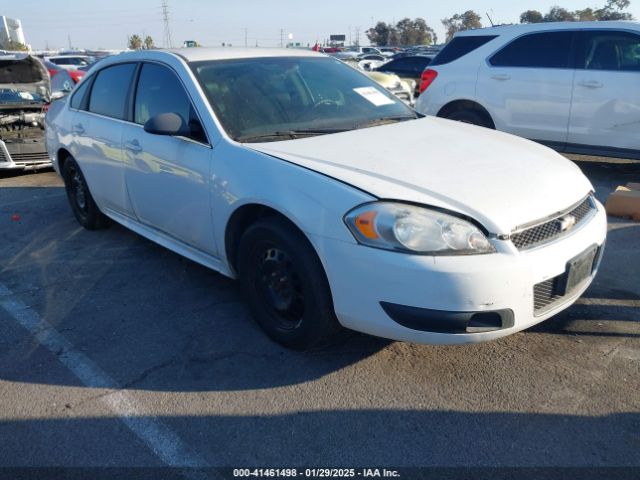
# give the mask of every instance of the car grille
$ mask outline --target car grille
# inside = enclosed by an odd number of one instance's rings
[[[561,277],[559,276],[540,283],[534,286],[534,312],[538,314],[542,313],[563,298],[563,296],[556,294]]]
[[[554,240],[565,234],[567,234],[586,221],[596,209],[592,196],[589,196],[577,206],[571,210],[548,221],[515,233],[511,235],[511,240],[518,250],[525,250]],[[575,224],[570,230],[563,229],[563,224],[562,219],[570,215],[575,218]]]
[[[0,145],[0,162],[7,162],[8,160],[8,159],[5,153],[3,147],[2,149],[2,145]]]
[[[11,155],[12,160],[17,164],[26,165],[37,163],[42,163],[50,161],[47,152],[37,152],[33,153],[16,153]]]

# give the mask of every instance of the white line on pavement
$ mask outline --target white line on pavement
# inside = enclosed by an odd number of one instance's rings
[[[209,465],[183,442],[178,435],[159,420],[145,415],[132,396],[124,390],[120,390],[118,384],[88,357],[79,351],[62,335],[31,308],[16,298],[12,291],[0,283],[0,305],[12,318],[35,338],[37,342],[51,352],[86,386],[91,388],[119,390],[103,397],[100,400],[107,405],[111,411],[167,465],[171,467],[196,468],[203,468]]]

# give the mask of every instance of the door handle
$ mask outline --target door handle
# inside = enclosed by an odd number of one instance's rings
[[[138,153],[142,152],[142,148],[137,140],[133,140],[129,142],[125,142],[124,147],[128,150],[134,153]]]
[[[578,85],[587,88],[595,89],[597,88],[601,88],[605,85],[603,83],[596,81],[582,81],[578,83]]]
[[[85,130],[82,124],[77,124],[72,126],[72,133],[78,134],[81,135],[85,133]]]
[[[506,81],[511,79],[510,75],[504,74],[496,74],[491,76],[492,79],[500,81]]]

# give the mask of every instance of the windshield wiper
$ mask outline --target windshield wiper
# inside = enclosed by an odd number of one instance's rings
[[[337,133],[343,132],[349,130],[344,128],[328,128],[324,129],[299,129],[285,130],[254,135],[245,135],[236,138],[236,141],[243,143],[244,142],[252,142],[261,140],[276,139],[284,137],[288,137],[290,139],[295,139],[308,136],[316,136]]]
[[[354,127],[354,129],[359,129],[369,127],[377,126],[386,124],[418,119],[419,117],[416,115],[398,115],[394,116],[389,116],[373,119],[363,123],[357,124]]]

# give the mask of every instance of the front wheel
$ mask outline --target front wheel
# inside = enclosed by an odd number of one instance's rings
[[[247,229],[241,239],[238,254],[238,268],[241,286],[255,320],[272,339],[288,348],[307,349],[317,345],[339,330],[339,324],[335,316],[329,285],[322,265],[314,249],[302,233],[280,218],[273,217],[259,220]]]
[[[75,217],[81,226],[89,230],[95,230],[105,228],[108,224],[108,220],[106,216],[100,212],[88,188],[85,178],[76,161],[72,158],[68,158],[64,164],[62,175],[65,185],[67,197]]]

